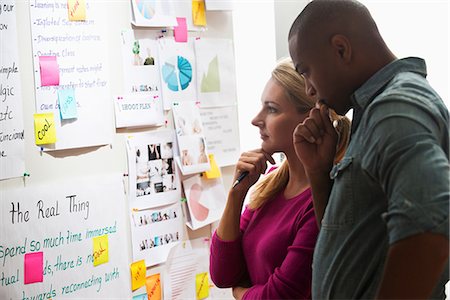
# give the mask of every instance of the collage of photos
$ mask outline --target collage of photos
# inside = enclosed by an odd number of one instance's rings
[[[173,146],[171,141],[166,143],[155,143],[144,146],[136,146],[136,196],[138,197],[146,195],[166,192],[176,190],[176,186],[175,169],[173,157]]]
[[[149,225],[155,223],[156,223],[175,219],[180,216],[177,214],[177,209],[169,208],[158,211],[152,211],[140,213],[132,214],[133,223],[135,227],[137,226],[139,227]]]

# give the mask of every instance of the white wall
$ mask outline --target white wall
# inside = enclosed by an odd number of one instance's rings
[[[448,0],[439,0],[425,1],[411,0],[407,1],[403,0],[388,1],[372,0],[361,0],[367,6],[378,25],[380,32],[391,49],[398,58],[410,56],[418,56],[423,58],[427,61],[428,79],[431,84],[441,96],[448,107],[450,107],[449,79],[449,34],[449,15],[450,5]]]
[[[233,13],[233,31],[235,47],[236,75],[237,87],[240,139],[241,151],[259,148],[261,143],[258,129],[250,123],[261,107],[261,94],[264,87],[269,78],[276,61],[275,38],[274,5],[273,0],[267,0],[265,1],[236,1]]]

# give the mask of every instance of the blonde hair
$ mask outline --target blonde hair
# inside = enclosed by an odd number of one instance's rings
[[[306,94],[305,85],[303,77],[296,71],[290,58],[285,58],[280,60],[270,76],[282,86],[289,100],[296,108],[299,113],[305,113],[315,107],[316,100]],[[262,206],[268,201],[272,199],[286,187],[289,179],[289,166],[286,159],[279,167],[262,178],[255,186],[250,196],[249,208],[254,210]],[[335,127],[339,137],[335,160],[336,163],[343,157],[348,143],[350,132],[350,120],[344,116],[340,116],[330,109],[330,116],[334,123],[338,122]]]

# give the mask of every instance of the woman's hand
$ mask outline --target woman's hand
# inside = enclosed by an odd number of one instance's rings
[[[241,286],[237,286],[232,288],[233,297],[238,300],[241,300],[243,297],[245,293],[248,289],[249,288],[239,287]]]
[[[242,153],[236,166],[233,182],[244,172],[248,172],[248,175],[242,179],[240,183],[232,189],[238,191],[248,191],[249,188],[257,182],[261,174],[265,174],[267,167],[267,162],[270,162],[271,164],[275,164],[273,157],[269,153],[265,152],[261,149],[256,149]]]

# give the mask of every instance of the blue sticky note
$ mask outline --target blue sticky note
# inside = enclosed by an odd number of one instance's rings
[[[58,97],[61,119],[69,119],[76,118],[78,117],[77,108],[77,102],[75,98],[75,93],[74,89],[61,89],[63,90],[58,90]]]
[[[133,300],[147,300],[148,298],[147,294],[139,294],[141,295],[137,295],[133,296]]]

